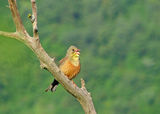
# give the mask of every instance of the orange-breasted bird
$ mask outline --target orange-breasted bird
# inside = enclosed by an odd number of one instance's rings
[[[59,67],[62,72],[71,80],[80,72],[80,54],[79,50],[80,51],[77,47],[73,46],[70,46],[68,50],[67,49],[67,53],[65,57],[61,60],[60,59],[60,63]],[[48,89],[46,89],[46,93],[49,89],[50,90],[53,92],[55,91],[57,86],[58,86],[59,82],[58,81],[54,79],[54,80]]]

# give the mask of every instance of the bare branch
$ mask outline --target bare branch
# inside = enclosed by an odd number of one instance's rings
[[[19,40],[21,40],[22,39],[18,33],[16,32],[12,33],[14,32],[8,32],[0,31],[0,35],[7,37],[12,38]]]
[[[26,31],[22,23],[22,21],[20,17],[18,9],[17,10],[16,0],[8,0],[10,9],[12,14],[13,19],[16,26],[16,31],[22,33],[26,33]]]
[[[35,0],[31,0],[32,8],[32,14],[33,12],[32,19],[35,21],[32,22],[33,26],[33,37],[37,39],[39,39],[38,31],[37,22],[37,10],[36,1]]]

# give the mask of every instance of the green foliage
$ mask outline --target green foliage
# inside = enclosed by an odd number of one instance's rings
[[[92,94],[96,109],[99,114],[159,114],[160,100],[160,83],[160,60],[159,62],[160,54],[159,50],[160,48],[160,28],[160,14],[160,1],[158,0],[117,0],[63,0],[46,0],[44,1],[38,1],[38,23],[41,42],[46,51],[52,56],[56,56],[56,61],[58,62],[65,55],[67,47],[73,44],[81,49],[81,64],[82,68],[80,73],[75,80],[78,85],[80,85],[80,78],[83,77],[86,81],[86,85],[88,89]],[[76,114],[83,114],[83,111],[79,103],[60,86],[54,94],[50,93],[44,93],[44,91],[52,81],[53,79],[47,71],[40,70],[39,66],[39,62],[34,54],[25,46],[16,40],[4,38],[0,36],[0,113],[5,114],[52,114]],[[0,30],[10,31],[14,31],[15,29],[9,9],[6,6],[8,1],[0,0]],[[27,16],[31,11],[30,1],[22,0],[17,2],[18,4],[23,21],[23,23],[31,35],[32,33],[31,24]]]

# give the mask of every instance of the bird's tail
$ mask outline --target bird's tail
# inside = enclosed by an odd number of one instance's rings
[[[45,91],[48,92],[46,91],[51,90],[52,92],[56,91],[56,89],[59,83],[58,81],[54,79],[54,80],[51,84]]]
[[[54,79],[54,80],[51,85],[52,85],[51,90],[53,93],[55,91],[59,83],[58,81]]]

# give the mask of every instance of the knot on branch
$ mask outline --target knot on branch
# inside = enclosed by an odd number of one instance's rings
[[[36,33],[38,33],[38,28],[35,28],[34,31]]]
[[[47,70],[47,65],[40,61],[40,68],[43,69]]]
[[[36,3],[36,1],[35,0],[31,0],[32,3]]]

